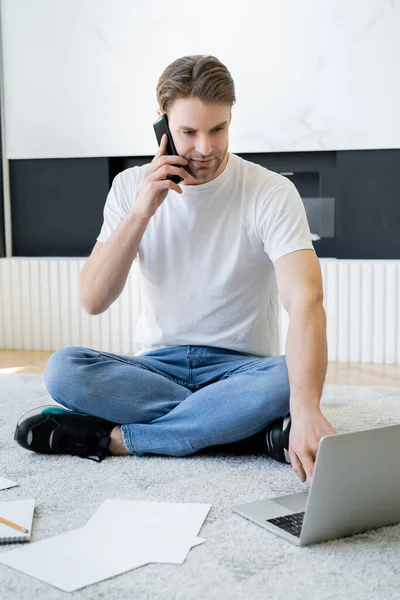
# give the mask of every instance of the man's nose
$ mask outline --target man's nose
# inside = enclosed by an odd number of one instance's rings
[[[212,145],[211,141],[207,138],[203,137],[204,138],[199,138],[196,142],[196,151],[204,157],[206,157],[210,155],[212,151]]]

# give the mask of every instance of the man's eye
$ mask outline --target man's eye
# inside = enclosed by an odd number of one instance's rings
[[[192,131],[184,131],[183,133],[186,135],[192,135],[195,133]],[[214,130],[213,129],[213,133],[217,133],[223,129],[221,126],[220,128],[218,128]]]

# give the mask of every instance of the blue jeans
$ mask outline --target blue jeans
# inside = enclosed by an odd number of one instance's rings
[[[52,354],[46,364],[44,379],[48,392],[56,402],[73,411],[102,418],[120,425],[124,444],[132,455],[158,454],[176,456],[191,455],[207,447],[230,444],[257,434],[274,421],[289,414],[289,382],[285,356],[269,357],[258,357],[219,347],[191,345],[181,345],[157,349],[135,356],[117,355],[77,346],[64,347]]]

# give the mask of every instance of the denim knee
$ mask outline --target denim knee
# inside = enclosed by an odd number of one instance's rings
[[[47,360],[43,376],[46,387],[49,393],[53,397],[58,395],[58,391],[57,386],[60,381],[66,377],[71,359],[72,358],[82,352],[82,348],[78,346],[68,346],[55,351]]]

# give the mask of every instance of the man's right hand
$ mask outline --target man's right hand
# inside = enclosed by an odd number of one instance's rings
[[[167,134],[163,134],[158,152],[145,172],[142,182],[139,189],[138,196],[132,211],[141,215],[151,218],[165,199],[170,189],[173,190],[181,195],[182,191],[178,184],[167,178],[168,174],[175,174],[187,179],[189,175],[185,170],[179,167],[171,166],[178,164],[187,165],[188,161],[184,157],[165,154],[167,146]]]

